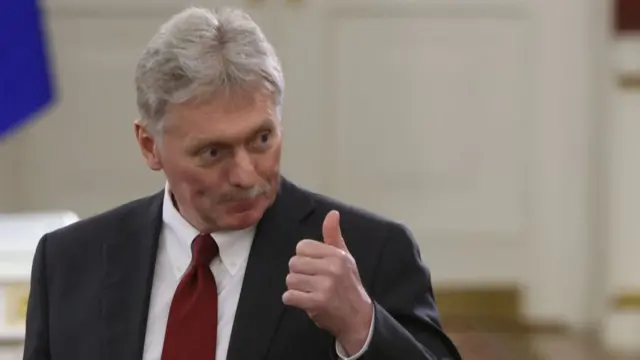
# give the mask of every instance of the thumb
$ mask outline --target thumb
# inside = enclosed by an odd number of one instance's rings
[[[332,209],[327,215],[324,221],[322,231],[323,233],[324,243],[338,248],[343,250],[348,251],[341,232],[340,225],[340,215],[338,211]]]

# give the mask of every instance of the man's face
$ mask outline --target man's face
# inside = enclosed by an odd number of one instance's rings
[[[271,95],[264,90],[253,93],[240,93],[203,103],[169,104],[160,142],[149,134],[143,126],[136,125],[137,137],[148,164],[152,169],[164,171],[177,206],[182,215],[201,232],[242,229],[255,225],[275,199],[279,185],[279,168],[282,142],[279,117]]]

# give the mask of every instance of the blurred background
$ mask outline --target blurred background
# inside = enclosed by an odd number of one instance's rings
[[[404,222],[413,230],[432,274],[443,321],[467,360],[640,359],[640,348],[640,108],[640,0],[200,0],[196,5],[233,5],[247,10],[273,43],[284,65],[285,81],[283,174],[302,185]],[[25,122],[0,138],[0,212],[13,215],[0,220],[0,359],[21,359],[20,328],[33,241],[24,247],[22,271],[2,270],[19,238],[15,220],[29,213],[69,211],[83,218],[161,189],[163,176],[147,170],[134,140],[133,121],[137,118],[132,74],[140,54],[161,23],[191,2],[174,0],[46,0],[40,4],[54,96]],[[9,40],[8,25],[8,9],[0,7],[0,36]],[[11,81],[2,81],[0,95],[9,95]],[[0,59],[14,50],[1,41]]]

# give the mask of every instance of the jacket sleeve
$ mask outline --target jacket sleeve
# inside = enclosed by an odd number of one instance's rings
[[[374,299],[375,325],[369,347],[361,360],[388,360],[392,359],[415,360],[461,360],[461,356],[452,341],[441,329],[429,271],[422,261],[419,249],[411,233],[406,227],[396,224],[390,225],[375,273],[372,298]]]
[[[46,234],[40,240],[36,248],[32,264],[30,286],[30,290],[27,307],[25,340],[23,360],[50,360],[49,341],[48,314],[47,284],[46,263]]]

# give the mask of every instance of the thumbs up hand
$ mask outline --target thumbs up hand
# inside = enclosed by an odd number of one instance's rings
[[[339,213],[335,210],[328,213],[322,226],[323,242],[312,240],[303,240],[298,243],[295,256],[289,262],[290,271],[286,279],[288,289],[283,296],[283,303],[304,310],[317,325],[333,334],[349,356],[357,353],[365,345],[371,324],[373,309],[373,305],[361,282],[356,263],[348,250],[341,231]]]

